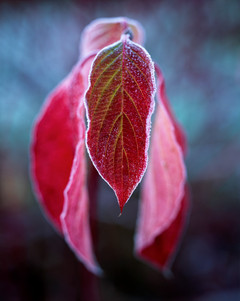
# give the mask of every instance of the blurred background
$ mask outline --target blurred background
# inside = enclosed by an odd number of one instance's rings
[[[91,301],[98,300],[188,300],[205,301],[240,300],[240,130],[240,0],[178,1],[129,0],[115,1],[0,1],[0,159],[1,177],[0,196],[0,300],[87,300]],[[31,126],[46,96],[68,73],[77,60],[80,34],[84,27],[96,17],[128,16],[141,22],[146,32],[145,47],[160,66],[166,79],[167,92],[178,119],[186,130],[189,143],[189,150],[186,160],[192,197],[192,209],[187,229],[172,267],[172,273],[165,275],[152,269],[133,257],[133,237],[138,205],[139,189],[134,193],[120,218],[116,199],[110,188],[101,180],[98,202],[99,209],[97,257],[105,272],[105,278],[99,279],[89,274],[44,217],[33,194],[29,177],[29,149]]]

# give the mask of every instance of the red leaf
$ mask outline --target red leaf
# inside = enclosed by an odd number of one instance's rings
[[[59,231],[63,232],[66,240],[77,256],[90,271],[97,274],[101,271],[96,262],[93,253],[89,221],[89,203],[86,182],[86,169],[84,147],[85,149],[85,140],[84,107],[82,98],[85,90],[84,77],[88,72],[93,56],[91,56],[78,64],[71,73],[48,98],[46,103],[36,123],[33,134],[32,157],[32,173],[38,196],[44,208],[47,215]]]
[[[167,97],[166,92],[165,82],[162,74],[160,69],[156,63],[155,64],[155,70],[157,75],[158,83],[158,91],[157,93],[160,100],[164,105],[168,113],[169,117],[170,117],[175,130],[175,134],[177,142],[178,142],[181,147],[184,154],[186,154],[187,150],[187,140],[184,132],[181,126],[176,119],[173,113],[171,108]]]
[[[75,116],[74,112],[69,105],[69,89],[68,91],[69,80],[66,79],[49,95],[45,104],[36,122],[33,133],[32,154],[31,162],[32,164],[32,173],[37,194],[40,201],[45,210],[45,212],[57,229],[61,232],[61,228],[60,215],[62,211],[64,198],[63,192],[68,182],[72,165],[75,150],[77,142],[78,132],[77,124],[73,120],[71,116]]]
[[[77,65],[67,78],[48,96],[44,105],[36,121],[33,129],[31,151],[31,172],[36,193],[48,217],[59,231],[62,232],[62,228],[60,219],[60,215],[62,211],[64,199],[63,192],[68,182],[72,166],[75,150],[79,137],[79,132],[77,114],[77,108],[79,104],[79,97],[83,94],[85,89],[84,80],[79,71],[94,57],[90,57],[81,64]],[[75,85],[72,85],[73,81],[75,81]]]
[[[132,31],[133,37],[133,41],[139,44],[143,44],[144,32],[142,27],[137,21],[127,18],[120,17],[116,18],[106,18],[98,19],[92,22],[87,26],[83,32],[80,47],[81,51],[81,56],[83,57],[94,51],[100,51],[105,47],[111,44],[120,40],[121,36],[128,28]]]
[[[86,95],[86,102],[88,111],[89,125],[87,136],[87,143],[91,159],[99,172],[114,190],[117,196],[121,211],[124,205],[127,201],[141,179],[146,168],[150,126],[150,119],[154,104],[153,96],[155,89],[155,83],[153,75],[153,64],[150,57],[146,51],[141,47],[129,40],[128,36],[124,35],[120,41],[106,48],[99,53],[93,63],[90,78],[90,86]]]
[[[162,99],[160,98],[160,105],[158,105],[152,135],[149,164],[143,184],[141,205],[135,244],[137,254],[154,265],[161,268],[165,267],[173,253],[179,240],[183,225],[187,206],[187,199],[184,195],[185,175],[185,169],[183,159],[182,151],[176,140],[173,123]],[[161,86],[162,82],[158,82],[158,94],[161,90]]]
[[[69,182],[64,192],[64,208],[61,217],[64,235],[66,240],[77,256],[85,265],[89,270],[96,274],[100,274],[101,270],[96,262],[93,252],[89,221],[89,204],[86,177],[85,142],[85,127],[83,115],[84,111],[84,108],[82,104],[79,113],[79,125],[80,129],[79,140],[76,150],[72,168]]]
[[[154,240],[152,243],[141,249],[137,250],[138,256],[145,260],[149,262],[154,266],[158,268],[163,269],[170,265],[174,258],[174,254],[176,254],[177,248],[180,242],[182,234],[183,234],[188,214],[189,210],[189,195],[187,185],[186,187],[181,202],[180,201],[181,206],[176,217],[167,229],[155,236]]]

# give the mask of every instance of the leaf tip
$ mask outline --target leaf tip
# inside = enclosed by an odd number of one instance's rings
[[[125,205],[126,202],[122,202],[124,203],[119,203],[120,211],[119,217],[122,215],[123,209]]]

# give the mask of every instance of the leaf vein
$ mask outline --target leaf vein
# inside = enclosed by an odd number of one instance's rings
[[[99,81],[102,77],[105,72],[113,65],[122,54],[121,52],[120,54],[111,61],[112,62],[108,64],[104,69],[98,76],[94,83],[92,88],[91,91],[90,95],[88,99],[90,100],[88,101],[91,101],[93,93]],[[100,62],[99,65],[98,63],[95,69],[97,68],[98,65],[99,67]],[[92,72],[91,72],[92,74],[94,73]]]
[[[125,114],[127,113],[123,113],[129,123],[131,127],[133,132],[136,145],[137,155],[138,159],[139,157],[139,150],[138,146],[136,133],[133,125],[131,121],[127,115]]]
[[[131,50],[145,63],[148,64],[150,63],[146,61],[141,57],[143,56],[141,56],[132,48]]]
[[[143,98],[146,104],[147,104],[146,99],[142,91],[142,90],[137,82],[135,77],[133,76],[128,68],[126,68],[127,71],[131,77],[134,81],[138,88],[138,89],[142,95]]]
[[[107,114],[108,113],[113,100],[115,96],[119,90],[121,86],[122,85],[118,85],[114,92],[113,93],[111,98],[108,103],[107,107],[105,111],[105,113],[103,117],[100,125],[98,137],[97,144],[97,150],[98,148],[99,140],[101,131],[103,127],[103,124],[106,118]]]
[[[121,117],[122,113],[119,113],[115,119],[109,132],[107,142],[106,141],[104,156],[106,156],[107,149],[109,142],[110,137],[114,127],[119,118]]]
[[[126,56],[134,65],[140,72],[143,76],[151,92],[152,88],[153,87],[151,87],[145,74],[139,67],[130,57],[126,55]]]
[[[120,42],[117,46],[116,44],[116,48],[115,46],[111,51],[107,52],[106,53],[101,59],[98,64],[94,65],[94,68],[93,68],[91,73],[94,73],[96,69],[106,58],[114,53],[114,51],[116,51],[121,45],[121,44]]]
[[[140,120],[143,127],[144,129],[144,123],[143,122],[140,114],[132,97],[130,95],[125,88],[123,88],[129,98],[133,105],[138,115]],[[126,113],[125,115],[127,116]]]
[[[101,92],[101,94],[97,101],[96,100],[96,104],[93,110],[92,117],[93,118],[96,112],[98,106],[102,98],[104,93],[111,83],[112,81],[119,72],[120,70],[120,68],[118,68],[111,77],[106,84]],[[109,101],[112,101],[112,97],[111,100]]]
[[[123,145],[123,151],[125,155],[127,163],[128,171],[128,177],[130,173],[130,171],[129,162],[127,154],[125,149]]]

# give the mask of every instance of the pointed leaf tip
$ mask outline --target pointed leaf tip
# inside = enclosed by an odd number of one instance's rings
[[[87,134],[87,144],[90,156],[95,166],[101,175],[114,190],[118,200],[121,212],[125,204],[141,179],[145,171],[147,162],[147,151],[149,142],[150,120],[154,105],[155,80],[153,74],[154,70],[152,61],[148,53],[140,46],[129,40],[126,34],[122,40],[103,49],[97,56],[93,63],[90,75],[90,85],[86,95],[86,103],[89,122]]]

